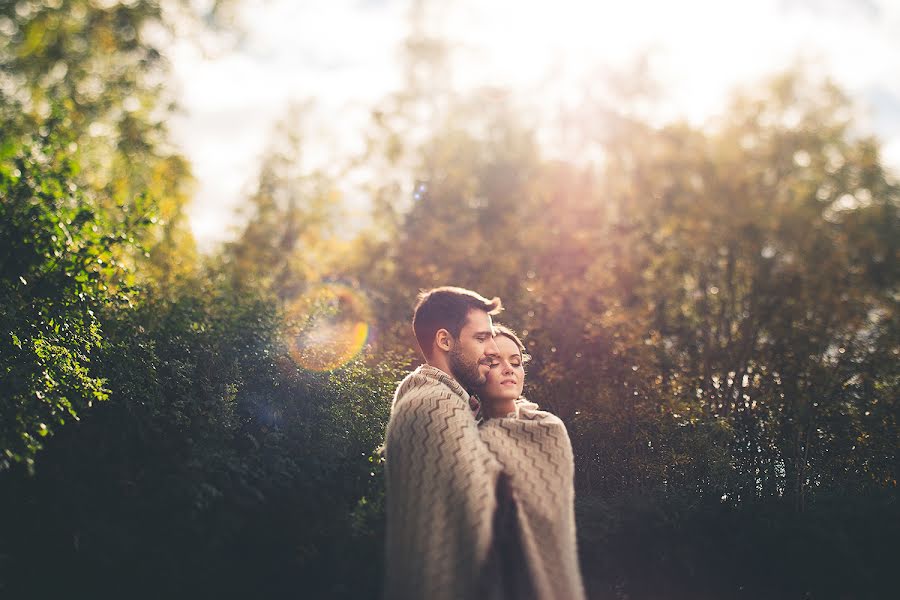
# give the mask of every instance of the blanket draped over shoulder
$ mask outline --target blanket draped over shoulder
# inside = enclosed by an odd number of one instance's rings
[[[580,600],[585,597],[577,556],[573,482],[574,464],[571,443],[564,424],[559,418],[523,398],[516,401],[516,412],[504,418],[486,420],[480,429],[481,438],[501,464],[510,480],[512,495],[515,502],[519,544],[525,559],[534,597],[543,600]]]
[[[494,523],[498,505],[498,482],[502,476],[509,483],[515,506],[514,528],[525,564],[521,571],[529,581],[515,590],[525,589],[538,600],[580,600],[584,598],[576,553],[572,482],[573,466],[571,445],[561,420],[521,399],[516,405],[516,413],[508,418],[489,420],[479,427],[471,411],[468,394],[452,377],[426,364],[407,376],[396,391],[385,441],[386,508],[387,516],[385,599],[390,600],[456,600],[513,598],[508,588],[504,590],[496,556]]]
[[[438,369],[424,364],[405,378],[396,391],[385,440],[386,510],[387,515],[385,600],[463,600],[491,597],[487,590],[490,585],[488,568],[492,539],[492,520],[497,504],[495,490],[501,466],[482,441],[469,405],[469,396],[455,380]]]

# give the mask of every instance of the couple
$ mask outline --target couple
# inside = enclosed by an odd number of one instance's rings
[[[426,362],[403,380],[395,394],[385,440],[387,513],[385,600],[555,599],[582,600],[584,593],[576,555],[572,448],[562,421],[521,397],[527,353],[514,332],[491,321],[501,308],[499,297],[490,300],[468,289],[441,286],[421,294],[413,315],[413,331]],[[472,413],[477,393],[481,419]]]

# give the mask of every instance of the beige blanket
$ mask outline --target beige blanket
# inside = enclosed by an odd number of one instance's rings
[[[585,598],[577,556],[574,505],[574,464],[571,444],[564,423],[553,414],[539,410],[537,405],[524,399],[516,401],[516,413],[505,418],[487,420],[480,428],[481,438],[501,464],[510,478],[518,526],[518,533],[535,597],[541,600],[579,600]]]
[[[515,416],[487,421],[479,428],[471,412],[468,394],[455,380],[438,369],[424,365],[406,377],[396,391],[385,441],[387,514],[385,600],[461,600],[510,597],[508,591],[497,586],[501,580],[496,567],[493,524],[497,505],[497,481],[502,470],[507,472],[517,507],[516,521],[527,567],[525,571],[537,598],[579,600],[584,597],[575,550],[571,445],[561,420],[525,401],[518,402]]]

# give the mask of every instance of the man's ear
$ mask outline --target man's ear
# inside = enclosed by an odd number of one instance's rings
[[[444,329],[440,329],[436,332],[435,341],[437,347],[441,350],[445,351],[449,351],[452,347],[452,336],[448,330]]]

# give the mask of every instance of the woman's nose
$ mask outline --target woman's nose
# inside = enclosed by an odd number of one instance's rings
[[[513,368],[511,364],[507,362],[505,362],[502,367],[503,373],[511,373],[513,372]]]

